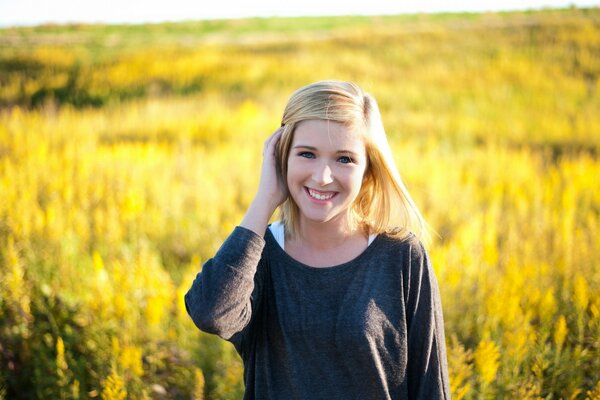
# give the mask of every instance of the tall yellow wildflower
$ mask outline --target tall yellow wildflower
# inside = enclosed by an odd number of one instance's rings
[[[598,298],[591,304],[590,309],[591,315],[592,317],[589,322],[590,326],[592,326],[595,324],[599,324],[600,326],[600,298]]]
[[[62,393],[65,393],[65,390],[69,382],[68,372],[68,365],[66,361],[65,354],[64,340],[59,336],[56,343],[56,370],[58,378],[58,382],[57,383],[60,388]]]
[[[587,283],[584,277],[579,273],[575,276],[574,287],[574,300],[575,304],[580,311],[586,311],[589,301],[589,288]]]
[[[131,371],[136,377],[140,377],[143,375],[142,354],[142,349],[137,346],[125,346],[121,352],[120,357],[120,362],[123,369]]]
[[[475,369],[479,376],[482,383],[486,385],[490,384],[495,379],[499,364],[500,352],[498,347],[494,341],[485,337],[480,342],[477,347],[474,354]]]
[[[4,265],[0,264],[0,306],[4,302],[10,304],[18,310],[15,314],[15,327],[20,327],[23,337],[29,337],[32,320],[30,304],[31,300],[29,295],[30,291],[26,278],[24,266],[12,236],[8,236],[7,242],[4,248],[0,242],[0,260],[4,258]],[[0,307],[0,315],[2,311],[2,307]]]
[[[199,368],[194,368],[194,373],[195,387],[192,395],[192,399],[195,400],[204,400],[205,380],[202,370],[198,369]]]
[[[448,351],[448,361],[450,374],[449,378],[450,382],[450,388],[452,396],[455,400],[460,400],[467,396],[471,390],[472,365],[470,362],[472,358],[472,352],[465,349],[455,336],[454,336],[449,344]]]
[[[73,399],[77,399],[80,398],[80,385],[79,380],[75,379],[71,387],[71,394]]]
[[[124,381],[120,375],[116,371],[113,366],[110,373],[104,382],[102,394],[102,400],[125,400],[127,397],[127,393]]]
[[[531,345],[536,341],[536,331],[526,320],[518,327],[505,331],[502,338],[502,342],[506,349],[506,353],[514,363],[518,364],[523,362]]]
[[[539,316],[543,323],[550,325],[551,320],[552,320],[557,309],[557,304],[553,288],[548,288],[544,293],[540,300],[539,305]]]
[[[165,310],[167,305],[165,300],[163,296],[157,295],[151,295],[147,298],[147,302],[145,311],[145,315],[149,325],[152,327],[158,327],[163,319],[164,318]]]
[[[526,379],[524,380],[518,380],[509,386],[511,389],[510,394],[511,398],[522,400],[543,400],[540,394],[541,390],[540,385],[540,380]]]
[[[562,314],[556,322],[554,328],[554,342],[559,352],[560,352],[563,346],[568,332],[567,323],[565,318]]]
[[[115,336],[114,335],[111,339],[111,347],[113,359],[119,356],[121,352],[121,346],[119,340],[119,338]]]
[[[80,388],[79,380],[74,379],[74,374],[69,368],[66,358],[64,340],[59,336],[56,343],[56,363],[57,385],[60,390],[60,399],[75,398],[73,399],[79,398]]]
[[[8,293],[6,294],[7,298],[16,301],[25,315],[29,315],[30,311],[30,301],[25,281],[25,271],[16,246],[13,237],[9,235],[3,256],[4,255],[6,267],[5,278],[6,279],[5,283]]]

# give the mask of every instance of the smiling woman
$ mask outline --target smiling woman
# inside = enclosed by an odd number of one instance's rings
[[[303,231],[292,236],[288,231],[290,239],[287,244],[286,251],[297,260],[315,266],[333,265],[351,260],[363,251],[366,246],[367,231],[360,232],[352,218],[351,208],[360,192],[367,164],[366,150],[362,137],[353,133],[351,129],[340,123],[327,120],[306,120],[297,124],[293,137],[290,154],[287,158],[287,186],[289,194],[288,202],[293,204],[299,218],[297,229]],[[346,249],[331,245],[337,257],[325,257],[305,247],[301,237],[310,237],[309,231],[322,229],[325,224],[339,230],[339,236],[333,233],[327,237],[332,239],[338,237]]]
[[[316,222],[327,222],[350,208],[359,193],[366,166],[366,156],[364,143],[360,137],[350,134],[349,129],[338,123],[322,120],[309,120],[299,123],[296,129],[292,145],[291,153],[287,160],[287,183],[291,198],[300,209],[300,215]],[[312,216],[313,211],[318,215]],[[350,221],[343,221],[347,225]]]
[[[443,322],[438,286],[429,258],[417,235],[425,234],[423,220],[402,182],[395,166],[375,99],[350,82],[323,81],[301,88],[292,95],[284,112],[282,126],[266,140],[259,189],[244,218],[212,259],[206,262],[185,297],[186,309],[198,327],[232,342],[244,361],[245,399],[444,399],[449,398],[449,390]],[[270,218],[281,205],[281,221],[268,225]]]
[[[346,210],[346,224],[352,229],[359,229],[366,233],[387,233],[402,238],[413,232],[420,239],[428,239],[427,230],[424,221],[401,179],[395,164],[387,139],[376,100],[353,83],[325,81],[299,88],[291,97],[283,114],[281,138],[276,150],[277,166],[282,172],[283,176],[288,176],[289,164],[296,160],[292,151],[294,145],[303,143],[295,138],[302,135],[311,135],[305,140],[319,140],[322,146],[328,144],[328,148],[337,152],[353,152],[356,156],[353,164],[364,167],[359,193]],[[300,212],[295,198],[288,197],[281,207],[281,218],[284,223],[287,236],[294,237],[298,234]]]

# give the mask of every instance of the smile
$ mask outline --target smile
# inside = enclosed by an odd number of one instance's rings
[[[310,197],[316,200],[324,201],[329,200],[334,197],[337,193],[338,192],[321,192],[310,188],[306,188],[308,193]]]

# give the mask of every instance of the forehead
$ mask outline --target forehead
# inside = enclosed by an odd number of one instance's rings
[[[361,135],[350,128],[340,123],[332,121],[315,119],[302,121],[298,123],[295,129],[292,146],[304,145],[318,148],[324,150],[331,150],[335,151],[344,150],[350,150],[359,153],[365,153],[365,147],[364,140]]]

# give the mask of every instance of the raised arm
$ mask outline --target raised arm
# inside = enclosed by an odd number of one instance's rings
[[[278,206],[286,199],[287,195],[286,186],[276,167],[276,147],[284,128],[282,127],[276,131],[265,141],[263,153],[263,162],[259,187],[256,195],[240,225],[241,226],[254,232],[259,235],[264,235],[266,228],[271,217]]]
[[[187,312],[199,329],[228,339],[245,328],[251,320],[253,307],[257,303],[259,290],[255,286],[255,276],[264,246],[263,236],[270,218],[277,207],[285,198],[285,191],[275,168],[275,147],[283,129],[279,129],[265,141],[263,163],[259,189],[243,220],[223,244],[214,257],[206,262],[184,298]]]

